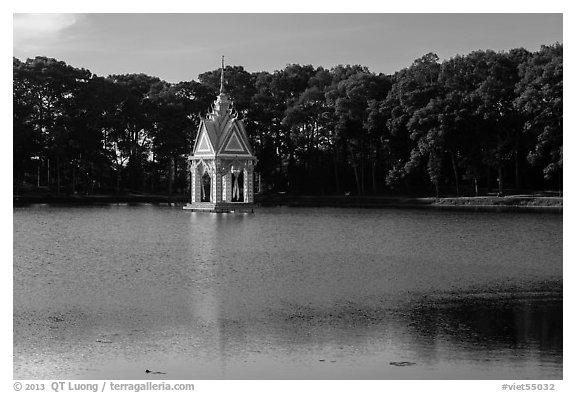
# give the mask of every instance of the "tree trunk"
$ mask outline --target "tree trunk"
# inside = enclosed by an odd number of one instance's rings
[[[173,187],[174,171],[174,159],[172,156],[170,160],[169,174],[168,178],[169,178],[168,189],[168,193],[171,197],[173,191]]]
[[[337,150],[335,149],[333,156],[334,170],[336,193],[339,194],[341,193],[340,181],[339,176],[338,163],[339,165]]]
[[[362,182],[358,169],[358,163],[355,155],[353,149],[349,148],[351,163],[353,170],[355,178],[357,189],[358,196],[359,195],[363,195]]]
[[[377,164],[375,159],[372,164],[372,190],[375,195],[377,192],[377,185],[376,172],[376,168]]]
[[[440,152],[436,151],[429,152],[428,165],[428,173],[430,181],[432,182],[435,188],[436,197],[440,197],[440,182],[442,179],[442,163],[441,161],[442,157]]]
[[[76,164],[77,163],[73,162],[72,167],[72,194],[74,195],[76,192]]]
[[[454,177],[455,179],[456,195],[459,196],[460,196],[459,182],[459,178],[458,173],[456,162],[454,152],[450,152],[451,159]]]
[[[360,166],[361,190],[361,194],[364,195],[365,195],[365,166],[366,168],[365,162],[365,158],[363,153],[361,151],[360,158]]]
[[[519,191],[521,187],[520,172],[520,139],[521,133],[518,131],[516,131],[515,146],[514,152],[515,170],[515,191]]]
[[[498,167],[498,196],[503,196],[503,169],[502,164],[499,164]]]
[[[355,164],[352,165],[356,183],[357,189],[357,193],[360,195],[362,195],[361,188],[360,178],[359,177],[357,165],[353,165]]]
[[[60,161],[58,155],[57,157],[56,163],[57,175],[57,194],[60,194],[60,188],[61,184],[60,177]]]
[[[176,185],[178,176],[178,157],[176,156],[173,157],[174,163],[174,175],[173,177],[174,185]],[[175,186],[176,192],[178,192],[177,186],[176,188]]]
[[[116,190],[116,193],[119,194],[120,192],[121,173],[121,170],[119,166],[117,169]]]
[[[295,163],[295,159],[294,155],[291,150],[289,157],[287,170],[288,186],[288,188],[289,192],[293,193],[297,190],[295,178],[294,173]]]

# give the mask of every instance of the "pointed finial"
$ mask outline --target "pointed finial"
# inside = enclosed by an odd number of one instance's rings
[[[221,79],[220,94],[223,94],[224,92],[224,56],[222,56],[222,62],[221,75]]]

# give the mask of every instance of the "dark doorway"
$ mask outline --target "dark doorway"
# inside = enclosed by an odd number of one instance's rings
[[[232,202],[244,202],[244,191],[243,187],[244,179],[243,171],[239,172],[232,172]]]
[[[211,198],[210,199],[211,191],[211,178],[207,171],[205,172],[201,179],[201,202],[210,202]]]

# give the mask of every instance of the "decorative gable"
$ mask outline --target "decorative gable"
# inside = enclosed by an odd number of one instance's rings
[[[236,133],[233,133],[228,141],[226,147],[225,145],[224,151],[243,152],[245,151]]]
[[[247,144],[235,123],[231,128],[226,138],[222,144],[220,151],[221,154],[248,155],[252,155]]]
[[[205,127],[202,127],[201,131],[196,143],[195,148],[194,154],[201,155],[209,154],[212,155],[214,154],[214,149],[211,142]]]

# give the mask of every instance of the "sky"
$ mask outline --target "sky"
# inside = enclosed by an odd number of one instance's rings
[[[85,68],[100,76],[129,73],[144,73],[172,82],[196,79],[200,73],[219,68],[222,54],[227,64],[241,66],[250,72],[279,70],[290,64],[310,64],[327,68],[340,64],[359,64],[368,67],[372,72],[390,74],[410,65],[414,60],[430,52],[436,53],[442,60],[479,49],[506,50],[521,47],[534,51],[544,44],[563,43],[563,18],[561,13],[519,14],[515,13],[487,14],[419,14],[351,13],[329,14],[310,13],[290,14],[283,13],[267,14],[246,13],[238,14],[193,14],[189,13],[167,14],[96,13],[86,14],[32,14],[14,13],[13,18],[13,55],[21,60],[38,56],[52,57],[76,67]]]

